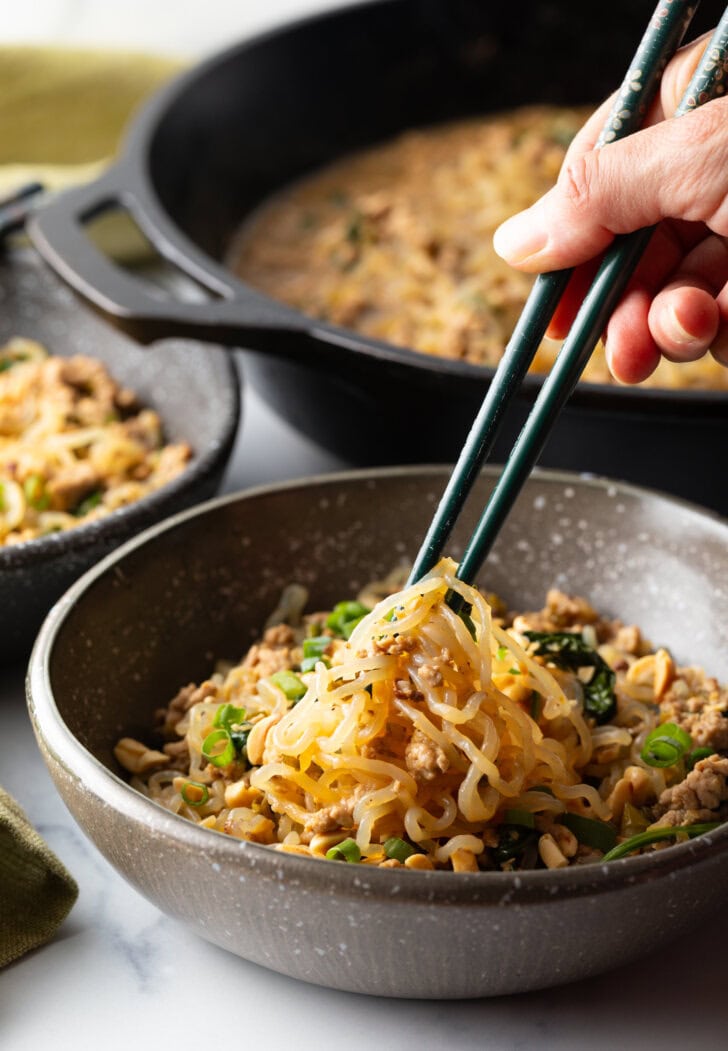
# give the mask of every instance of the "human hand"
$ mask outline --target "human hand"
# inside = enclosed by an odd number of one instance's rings
[[[717,360],[728,367],[728,97],[718,98],[677,119],[667,120],[674,112],[705,49],[708,35],[679,50],[664,72],[659,98],[649,113],[645,129],[596,151],[594,146],[614,100],[609,98],[589,119],[569,147],[556,186],[530,208],[501,224],[494,236],[494,249],[511,265],[529,273],[577,267],[548,330],[550,337],[564,338],[597,269],[600,255],[617,235],[657,224],[657,229],[606,330],[605,345],[610,370],[620,382],[637,383],[652,374],[662,355],[676,362],[697,360],[709,350]]]

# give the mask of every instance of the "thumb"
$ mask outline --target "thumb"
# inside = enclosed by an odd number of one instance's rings
[[[504,222],[494,235],[494,250],[513,266],[532,272],[577,265],[597,255],[609,244],[615,234],[629,232],[668,217],[710,220],[710,208],[718,209],[728,186],[725,176],[701,209],[685,195],[691,191],[699,198],[704,191],[703,173],[707,180],[718,166],[703,155],[716,148],[724,165],[727,146],[720,144],[727,111],[721,99],[677,121],[664,122],[665,116],[671,117],[699,62],[710,33],[681,49],[670,62],[662,78],[660,96],[647,117],[651,127],[595,151],[592,147],[605,115],[599,110],[576,137],[567,154],[556,187],[530,209]]]
[[[532,207],[506,221],[495,232],[493,245],[497,253],[512,265],[526,271],[537,272],[579,265],[603,251],[615,235],[650,226],[666,218],[705,222],[718,234],[728,234],[728,97],[714,101],[682,117],[661,122],[605,147],[566,159],[555,187]]]

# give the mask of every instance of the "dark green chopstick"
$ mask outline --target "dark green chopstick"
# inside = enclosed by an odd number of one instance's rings
[[[654,227],[619,237],[607,253],[588,292],[552,369],[515,444],[465,551],[457,573],[460,579],[469,582],[474,580],[496,537],[498,532],[540,453],[556,418],[573,390],[613,310],[621,296],[654,231]],[[725,92],[725,69],[728,65],[728,12],[727,8],[675,113],[677,118]]]
[[[438,560],[481,467],[490,453],[509,404],[517,392],[543,338],[548,324],[569,281],[572,270],[567,269],[538,276],[472,427],[411,571],[410,584],[424,575]],[[660,0],[631,62],[597,143],[598,147],[630,134],[641,126],[645,114],[657,91],[665,65],[679,45],[699,3],[680,0],[668,4]]]

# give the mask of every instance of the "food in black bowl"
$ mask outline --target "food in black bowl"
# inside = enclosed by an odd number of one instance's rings
[[[26,657],[44,614],[72,581],[113,547],[166,515],[216,493],[237,431],[239,416],[239,384],[232,356],[220,348],[176,340],[152,350],[144,349],[100,321],[78,303],[33,252],[18,250],[6,256],[0,265],[3,294],[2,339],[15,341],[0,356],[5,365],[0,377],[9,389],[5,405],[8,416],[0,442],[2,492],[0,564],[4,598],[0,618],[0,660],[6,663]],[[56,360],[43,361],[43,346]]]

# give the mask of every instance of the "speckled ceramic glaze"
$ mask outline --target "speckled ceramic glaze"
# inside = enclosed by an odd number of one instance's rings
[[[36,644],[29,671],[29,708],[46,763],[71,812],[106,857],[143,895],[214,943],[269,968],[318,984],[384,996],[442,998],[475,997],[539,988],[593,974],[659,947],[719,906],[728,898],[728,828],[648,856],[557,872],[459,874],[372,869],[287,855],[198,828],[142,797],[126,785],[111,755],[120,733],[141,734],[179,686],[208,675],[215,657],[239,658],[277,600],[282,584],[295,580],[310,586],[312,608],[325,608],[412,555],[447,477],[443,469],[420,468],[345,475],[253,491],[216,501],[155,527],[105,560],[74,586],[49,615]],[[728,525],[681,503],[617,484],[544,473],[529,481],[484,571],[482,582],[519,608],[538,608],[549,585],[587,595],[600,610],[640,624],[653,642],[670,647],[679,660],[701,663],[719,677],[728,678]],[[451,550],[456,554],[494,477],[486,473]]]
[[[35,634],[50,606],[81,573],[122,542],[167,515],[215,494],[236,435],[239,417],[239,385],[232,355],[218,348],[190,341],[169,341],[152,349],[143,348],[96,317],[68,291],[33,252],[18,250],[0,259],[0,343],[16,335],[38,340],[54,355],[88,354],[103,361],[117,380],[133,389],[144,404],[159,411],[168,441],[188,441],[194,452],[188,468],[168,486],[96,522],[20,545],[0,548],[0,577],[3,586],[0,607],[0,662],[12,662],[28,656]]]

